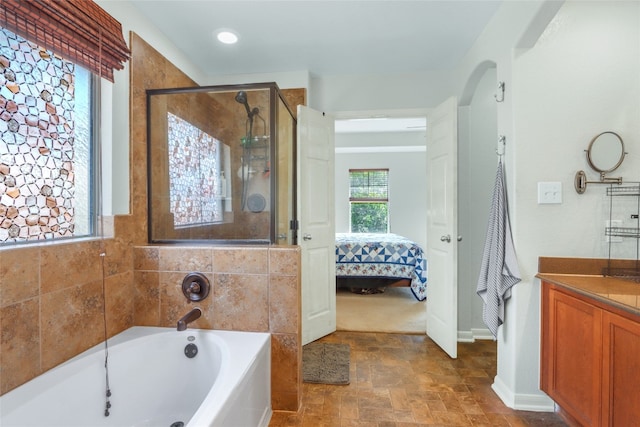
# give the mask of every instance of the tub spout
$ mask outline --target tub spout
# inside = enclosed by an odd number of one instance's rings
[[[202,313],[201,309],[196,307],[190,311],[177,322],[177,331],[183,331],[187,329],[187,325],[201,317]]]

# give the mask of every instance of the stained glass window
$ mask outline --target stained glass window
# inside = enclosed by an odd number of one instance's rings
[[[169,181],[170,209],[174,219],[174,226],[179,227],[198,225],[221,222],[223,218],[221,198],[223,194],[220,172],[220,160],[221,146],[220,141],[188,122],[168,112]]]
[[[92,104],[94,97],[92,90],[92,75],[86,70],[0,27],[0,244],[83,236],[93,234],[92,191]]]

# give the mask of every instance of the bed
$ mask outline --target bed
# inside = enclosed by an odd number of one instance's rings
[[[409,285],[416,299],[422,301],[426,299],[427,277],[427,265],[423,250],[418,244],[404,237],[394,234],[346,233],[336,233],[336,278],[349,280],[359,278],[367,279],[367,286],[386,286],[390,283],[396,285],[405,283]]]

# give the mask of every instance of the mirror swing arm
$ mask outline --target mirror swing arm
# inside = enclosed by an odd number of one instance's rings
[[[623,140],[616,132],[606,131],[595,136],[591,141],[586,152],[588,164],[595,171],[599,173],[600,181],[588,181],[585,171],[581,170],[576,173],[574,180],[574,186],[578,194],[583,194],[586,190],[588,184],[616,184],[621,185],[623,181],[623,177],[607,177],[606,174],[615,170],[621,165],[626,154]],[[602,150],[602,143],[611,142],[620,143],[620,154],[618,159],[613,159],[617,162],[610,167],[598,165],[594,161],[594,154],[595,144],[599,139]],[[610,147],[606,147],[607,151],[610,151]],[[603,138],[609,138],[607,141]]]
[[[577,193],[582,194],[586,191],[587,184],[622,184],[622,177],[613,178],[611,177],[606,177],[604,172],[600,173],[600,181],[591,181],[587,180],[586,174],[582,169],[575,174],[574,183]]]

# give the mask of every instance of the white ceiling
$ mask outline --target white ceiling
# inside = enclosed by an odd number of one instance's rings
[[[476,0],[386,0],[382,1],[360,0],[291,0],[287,1],[265,0],[130,0],[133,5],[165,34],[197,66],[207,75],[266,73],[290,71],[308,71],[313,75],[413,73],[429,70],[447,70],[455,67],[480,34],[502,1]],[[215,40],[215,32],[222,28],[231,29],[239,35],[239,42],[235,45],[223,45]]]

